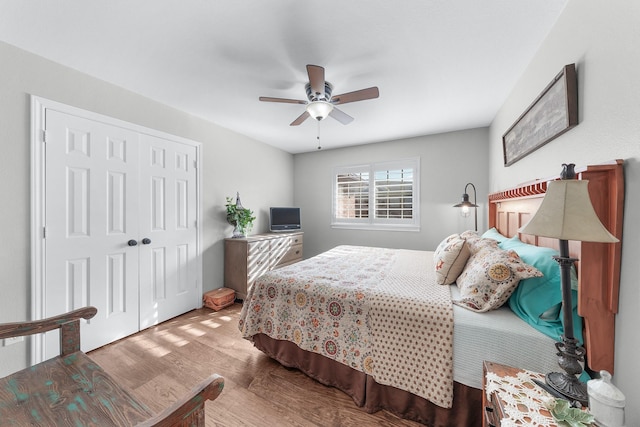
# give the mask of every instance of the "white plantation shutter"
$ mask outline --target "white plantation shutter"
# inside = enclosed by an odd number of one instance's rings
[[[413,177],[414,171],[411,167],[402,169],[386,170],[376,170],[374,175],[375,199],[375,217],[387,219],[411,219],[413,216]]]
[[[419,179],[419,158],[397,161],[337,168],[334,175],[333,190],[333,205],[332,226],[340,228],[395,229],[415,230],[419,229],[419,193],[418,189]]]
[[[369,214],[369,172],[348,172],[346,173],[337,174],[336,179],[337,190],[336,195],[336,215],[341,218],[347,218],[351,219],[360,218],[368,218]]]

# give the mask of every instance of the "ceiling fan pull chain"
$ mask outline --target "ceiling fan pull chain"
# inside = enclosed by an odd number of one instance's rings
[[[320,140],[320,121],[317,121],[317,138],[318,144],[317,149],[319,150],[321,149]]]

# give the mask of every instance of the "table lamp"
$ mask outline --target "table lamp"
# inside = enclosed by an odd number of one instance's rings
[[[591,202],[588,190],[588,180],[575,180],[574,164],[563,164],[561,179],[549,182],[544,199],[534,216],[527,224],[518,230],[520,233],[559,239],[560,255],[553,258],[559,263],[561,271],[561,279],[563,318],[563,329],[562,342],[556,342],[559,357],[558,364],[565,372],[553,372],[546,375],[546,384],[573,401],[577,400],[586,406],[588,400],[586,384],[579,381],[578,376],[583,370],[580,362],[584,362],[585,350],[574,337],[572,311],[571,266],[578,260],[569,256],[569,240],[578,241],[612,243],[620,241],[603,226],[596,213]]]

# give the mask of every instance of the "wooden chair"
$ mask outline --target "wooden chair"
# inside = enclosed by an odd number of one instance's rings
[[[184,397],[158,414],[154,414],[111,377],[96,363],[80,350],[80,319],[91,319],[97,312],[96,307],[87,307],[42,320],[17,323],[0,324],[0,339],[30,335],[60,329],[61,355],[0,379],[0,419],[11,425],[52,425],[149,426],[205,426],[204,402],[217,398],[224,386],[224,378],[214,374],[196,386]]]

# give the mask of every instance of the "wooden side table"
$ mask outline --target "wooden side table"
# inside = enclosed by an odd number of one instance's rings
[[[544,382],[544,375],[496,363],[485,361],[483,365],[483,427],[500,427],[504,420],[509,420],[511,425],[532,425],[558,426],[553,417],[543,404],[544,399],[552,396],[534,383],[533,378]]]
[[[494,373],[500,376],[505,375],[514,375],[517,370],[507,366],[485,361],[483,363],[483,391],[482,396],[483,418],[483,427],[495,427],[500,426],[501,421],[504,417],[504,412],[499,395],[496,393],[491,393],[487,397],[487,373],[490,372]]]

